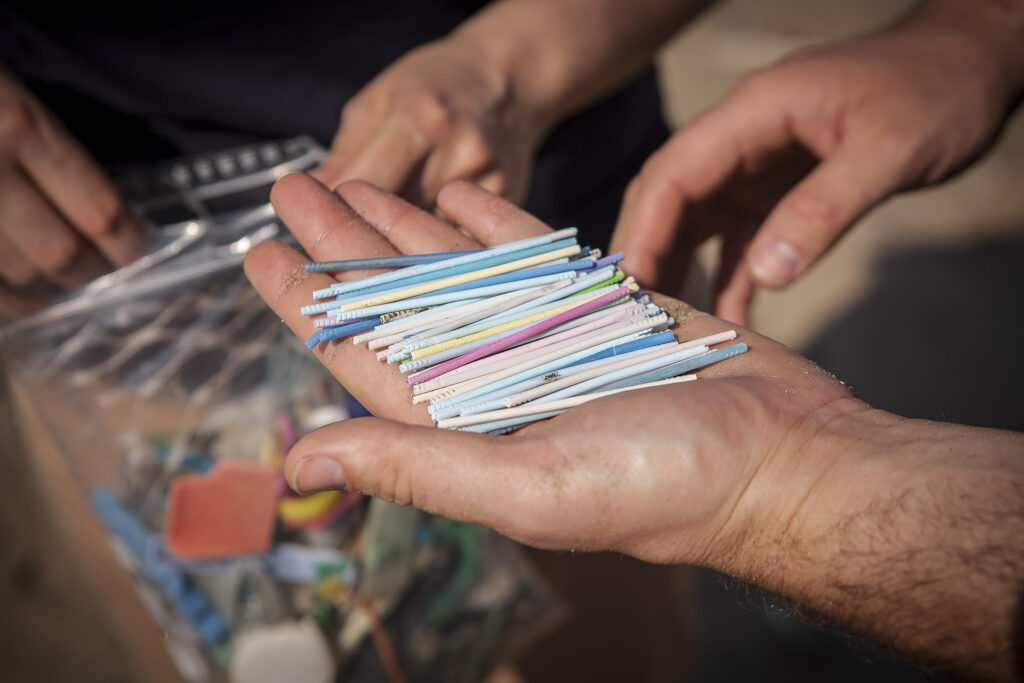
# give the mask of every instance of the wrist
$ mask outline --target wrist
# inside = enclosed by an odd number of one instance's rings
[[[931,0],[910,16],[908,26],[939,32],[942,45],[954,45],[964,50],[968,60],[976,67],[976,77],[989,79],[996,97],[1006,113],[1018,102],[1024,93],[1024,0]]]
[[[729,523],[716,538],[715,546],[721,549],[708,563],[719,570],[783,593],[792,567],[787,566],[794,548],[803,545],[809,533],[818,536],[817,525],[826,523],[821,514],[821,509],[836,510],[827,500],[837,486],[841,487],[857,466],[870,458],[883,458],[888,449],[886,429],[901,419],[854,398],[842,398],[828,403],[808,413],[778,443],[755,476],[741,498]]]
[[[466,48],[492,76],[492,80],[501,88],[504,106],[530,140],[536,144],[555,126],[562,115],[558,105],[562,89],[559,83],[559,65],[555,55],[545,56],[550,46],[545,45],[543,40],[536,40],[528,33],[509,26],[505,31],[494,31],[489,16],[466,22],[450,34],[446,40]]]
[[[1019,540],[1024,529],[1024,508],[1019,493],[1024,474],[1024,434],[902,418],[848,398],[815,410],[759,473],[736,511],[745,531],[734,531],[729,551],[715,567],[806,606],[851,630],[932,662],[941,668],[976,676],[999,678],[1007,673],[1013,620],[1024,556]]]

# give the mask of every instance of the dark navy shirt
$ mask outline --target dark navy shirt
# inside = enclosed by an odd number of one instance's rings
[[[335,134],[342,105],[385,67],[422,43],[443,37],[485,3],[455,0],[353,2],[342,0],[154,0],[147,2],[116,0],[74,4],[9,0],[0,7],[0,63],[15,74],[49,106],[102,163],[110,167],[307,133],[327,146]],[[610,232],[625,184],[666,135],[653,73],[649,71],[611,97],[561,124],[543,147],[536,162],[527,208],[555,226],[578,225],[594,246],[602,245]]]

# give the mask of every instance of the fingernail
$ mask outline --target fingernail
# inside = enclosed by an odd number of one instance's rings
[[[324,489],[343,488],[347,483],[342,469],[338,463],[329,457],[313,457],[299,462],[293,472],[291,486],[297,493],[307,493]]]
[[[763,283],[772,286],[782,286],[791,281],[796,274],[799,263],[799,255],[790,244],[775,240],[770,240],[761,244],[751,256],[751,266],[754,276]]]

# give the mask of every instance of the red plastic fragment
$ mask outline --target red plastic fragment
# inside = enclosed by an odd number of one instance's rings
[[[222,459],[206,476],[186,475],[177,478],[170,484],[169,501],[164,532],[165,543],[171,555],[183,559],[203,559],[262,553],[268,549],[272,539],[276,510],[275,481],[277,470],[269,465]]]

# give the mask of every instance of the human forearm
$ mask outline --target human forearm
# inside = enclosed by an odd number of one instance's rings
[[[453,39],[467,42],[485,59],[494,61],[509,78],[510,95],[535,118],[538,128],[546,129],[568,114],[624,80],[648,63],[659,46],[687,21],[709,4],[712,0],[642,0],[638,2],[615,0],[502,0],[489,6],[459,27],[452,35]]]
[[[1024,577],[1024,436],[1014,433],[906,419],[849,402],[843,406],[829,408],[794,435],[792,455],[770,461],[732,520],[737,531],[725,547],[731,548],[721,569],[798,601],[847,628],[956,673],[992,680],[1011,680],[1013,623]]]
[[[1024,0],[930,0],[909,16],[907,22],[922,28],[930,28],[942,34],[937,40],[944,44],[955,41],[968,47],[976,56],[974,63],[979,78],[992,78],[994,96],[1001,98],[1004,106],[1016,104],[1024,93]]]

